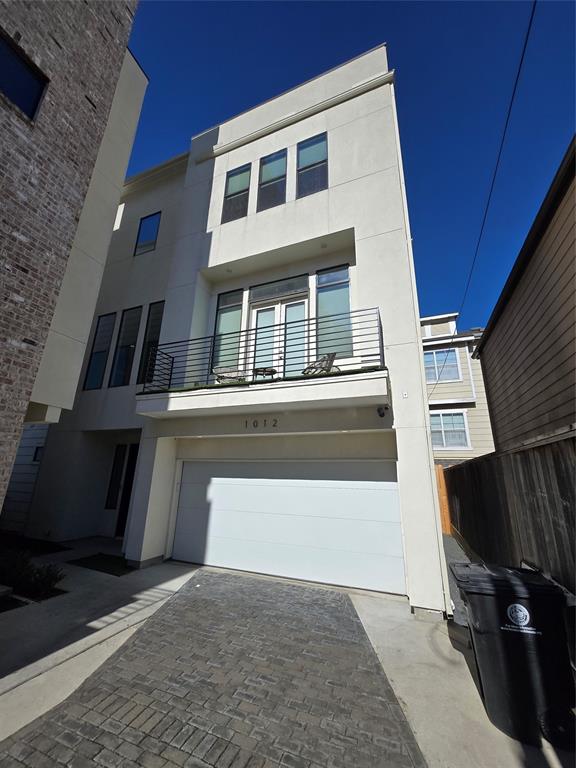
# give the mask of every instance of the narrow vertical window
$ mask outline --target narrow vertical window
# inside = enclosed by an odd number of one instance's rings
[[[102,385],[110,348],[115,323],[116,313],[110,313],[99,317],[97,323],[86,373],[84,388],[86,390],[99,389]]]
[[[221,223],[224,223],[247,216],[251,167],[250,163],[237,169],[228,172],[226,179],[225,192]]]
[[[150,383],[153,379],[155,354],[159,341],[164,308],[164,301],[150,304],[141,356],[137,382],[140,384],[145,383]]]
[[[141,315],[142,307],[137,307],[123,311],[110,378],[109,386],[114,387],[128,385],[130,380]]]
[[[35,118],[48,82],[47,78],[28,58],[22,50],[0,30],[0,92],[26,115],[31,119]]]
[[[156,245],[161,215],[161,211],[142,218],[141,217],[136,242],[134,256],[155,250]]]
[[[352,331],[350,313],[350,298],[348,265],[321,271],[317,273],[317,350],[319,356],[335,352],[338,358],[353,357]]]
[[[299,143],[297,147],[297,197],[300,198],[328,188],[328,160],[327,135],[324,133]]]
[[[287,153],[285,149],[260,159],[260,170],[257,211],[262,211],[278,205],[284,204],[286,199],[286,175]]]
[[[238,290],[219,295],[216,317],[212,368],[234,368],[238,365],[239,353],[243,290]]]

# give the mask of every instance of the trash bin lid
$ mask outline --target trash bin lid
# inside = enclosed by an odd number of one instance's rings
[[[528,569],[502,566],[480,563],[456,562],[450,564],[450,568],[457,582],[459,588],[466,592],[471,593],[491,595],[503,592],[513,592],[516,597],[529,597],[535,594],[543,594],[562,596],[562,591],[552,582],[539,572]]]

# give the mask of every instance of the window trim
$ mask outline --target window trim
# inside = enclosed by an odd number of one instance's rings
[[[432,442],[432,428],[430,416],[434,415],[446,415],[461,414],[464,418],[464,425],[467,444],[464,446],[435,446],[432,444],[432,451],[445,451],[449,452],[468,451],[473,450],[473,446],[471,442],[467,414],[469,409],[429,409],[429,423],[431,442]],[[445,442],[443,421],[441,418],[443,440]]]
[[[137,305],[122,310],[115,340],[114,353],[108,379],[108,388],[114,388],[114,389],[125,386],[130,386],[132,377],[134,370],[134,362],[136,355],[136,349],[138,345],[138,340],[140,333],[140,328],[142,320],[142,310],[144,305]],[[124,384],[112,384],[112,379],[114,372],[114,367],[118,350],[118,346],[120,338],[120,334],[122,329],[122,322],[125,314],[136,309],[140,309],[140,317],[138,325],[138,330],[134,347],[135,350],[128,382]]]
[[[288,162],[288,152],[287,148],[283,148],[260,158],[259,163],[259,170],[257,196],[256,213],[263,211],[286,204],[287,188]],[[271,206],[263,208],[260,207],[260,193],[263,188],[276,183],[282,180],[284,181],[284,200]],[[285,167],[285,171],[283,175],[277,177],[270,181],[262,183],[263,162],[276,155],[280,155],[284,153]]]
[[[146,372],[144,359],[146,340],[149,328],[151,311],[152,307],[160,304],[164,305],[162,312],[162,318],[160,324],[160,332],[162,326],[165,304],[165,300],[163,299],[158,301],[149,303],[147,309],[146,320],[143,338],[142,339],[142,345],[140,351],[140,357],[139,361],[137,379],[136,383],[139,384],[149,383],[145,381],[145,376]]]
[[[92,339],[92,343],[89,356],[88,356],[83,385],[83,391],[96,391],[103,388],[106,377],[106,370],[108,366],[111,348],[116,328],[117,316],[117,311],[116,311],[97,316]],[[98,387],[86,387],[91,362],[94,352],[94,347],[97,335],[99,323],[101,319],[110,316],[114,316],[114,321],[112,327],[112,332],[109,346],[107,351],[106,358],[101,381]]]
[[[220,222],[221,225],[244,218],[248,215],[249,204],[250,200],[250,190],[252,179],[252,161],[232,169],[226,172],[224,187],[224,192]],[[225,205],[227,200],[232,199],[241,195],[248,195],[247,202],[247,209],[245,214],[236,218],[225,221],[223,222]],[[248,187],[243,191],[227,194],[226,190],[228,185],[228,180],[231,174],[238,173],[245,169],[249,169]]]
[[[329,188],[330,181],[329,168],[329,156],[328,135],[328,131],[324,131],[297,142],[296,149],[296,199],[301,199],[325,190]],[[311,164],[300,169],[298,165],[299,149],[300,145],[324,135],[326,142],[326,160]],[[299,182],[300,176],[300,171],[308,170],[322,165],[326,164],[326,187],[306,195],[301,195]]]
[[[18,114],[23,117],[28,121],[35,123],[44,100],[51,80],[40,68],[26,52],[21,46],[16,43],[12,37],[0,26],[0,36],[15,53],[45,84],[39,98],[33,115],[31,116],[24,111],[21,107],[10,99],[10,97],[0,90],[0,98],[11,107],[17,110]]]
[[[160,226],[162,211],[160,210],[153,213],[147,215],[140,218],[138,229],[133,252],[133,257],[144,255],[146,253],[150,253],[156,250],[157,243]],[[158,215],[159,216],[157,229],[153,247],[141,253],[137,253],[142,222],[147,219]]]
[[[463,381],[461,364],[460,360],[459,349],[458,347],[445,347],[438,349],[432,349],[425,347],[423,348],[424,376],[426,385],[435,386],[436,384],[440,385],[444,384],[461,382]],[[458,378],[446,379],[438,379],[438,372],[439,368],[436,361],[436,353],[453,351],[455,352],[458,371]],[[436,376],[434,380],[430,381],[426,379],[425,353],[432,353],[434,356],[434,361]]]

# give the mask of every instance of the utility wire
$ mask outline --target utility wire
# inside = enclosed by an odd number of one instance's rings
[[[537,0],[533,0],[530,15],[513,87],[502,134],[499,148],[479,233],[473,257],[466,281],[462,299],[458,313],[460,315],[464,307],[477,259],[483,235],[502,155],[504,145],[521,73],[536,10]],[[428,397],[429,402],[439,382],[447,360],[446,354],[440,370],[437,375],[437,379]],[[452,344],[456,335],[456,329],[448,342]]]

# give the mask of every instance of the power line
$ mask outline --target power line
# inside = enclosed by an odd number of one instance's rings
[[[502,134],[499,148],[490,186],[479,233],[473,257],[468,274],[458,314],[461,314],[465,303],[478,256],[497,176],[513,107],[515,99],[532,26],[536,8],[537,0],[533,0],[530,15],[515,79]],[[429,401],[434,392],[446,363],[447,353],[433,388],[428,397]],[[453,342],[456,335],[456,329],[449,341],[449,345]]]

